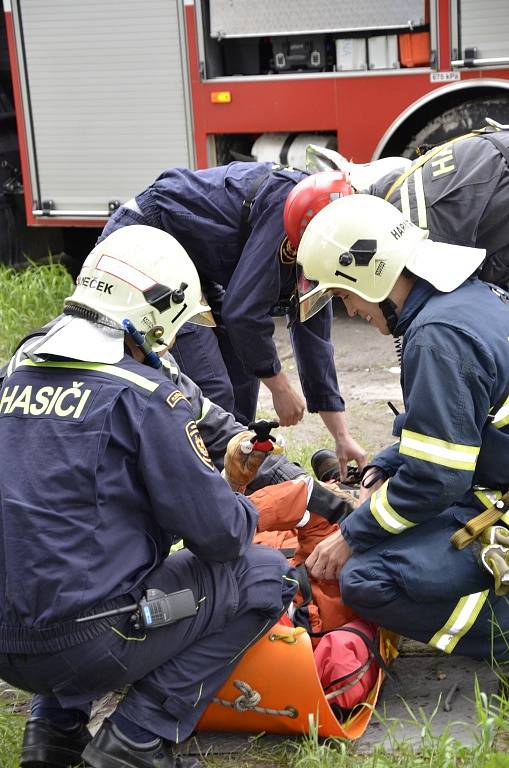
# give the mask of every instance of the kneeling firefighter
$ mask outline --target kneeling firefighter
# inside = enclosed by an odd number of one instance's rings
[[[65,301],[65,315],[43,338],[31,339],[30,348],[5,379],[0,394],[0,541],[6,556],[0,566],[0,678],[35,694],[25,732],[20,763],[23,768],[67,768],[82,760],[93,768],[173,766],[186,764],[173,748],[191,733],[207,705],[246,649],[277,620],[295,593],[293,570],[278,552],[251,544],[258,514],[248,498],[234,494],[210,460],[186,398],[159,369],[159,358],[184,322],[212,323],[208,306],[203,304],[197,272],[181,246],[168,234],[154,228],[135,226],[115,232],[91,252],[84,264],[74,294]],[[91,701],[106,692],[132,684],[123,701],[92,739],[87,729]],[[167,557],[174,539],[183,537],[187,548]]]
[[[298,260],[303,272],[301,304],[310,313],[333,293],[341,297],[350,316],[360,316],[384,334],[402,338],[401,379],[405,412],[396,417],[393,431],[399,442],[375,457],[368,471],[379,475],[370,488],[371,496],[343,521],[339,531],[318,545],[306,562],[312,574],[332,567],[339,575],[343,601],[364,618],[449,653],[508,661],[509,606],[506,595],[509,591],[509,396],[509,295],[501,289],[470,276],[484,260],[484,250],[433,242],[390,203],[369,195],[355,195],[332,203],[319,212],[307,227],[299,247]]]

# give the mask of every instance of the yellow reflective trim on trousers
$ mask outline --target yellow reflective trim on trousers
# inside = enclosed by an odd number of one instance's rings
[[[459,642],[473,626],[489,594],[489,590],[465,596],[460,599],[446,623],[427,643],[447,653],[451,653]]]
[[[509,398],[507,398],[499,410],[494,414],[492,424],[495,428],[500,429],[509,424]]]
[[[198,419],[197,419],[195,423],[197,424],[202,420],[204,419],[210,409],[212,405],[212,403],[208,398],[204,398],[200,415]]]
[[[104,373],[122,379],[129,381],[138,386],[151,392],[155,391],[159,385],[140,375],[113,365],[94,363],[90,363],[74,361],[70,362],[52,361],[36,362],[27,359],[21,362],[19,366],[24,366],[54,368],[61,368],[75,370],[83,370]]]
[[[388,500],[388,495],[387,495],[389,480],[387,480],[382,487],[371,496],[370,505],[370,510],[380,526],[388,532],[394,534],[398,534],[405,530],[415,526],[417,524],[402,517],[393,509]]]
[[[408,430],[403,429],[401,437],[399,450],[400,454],[407,455],[412,457],[444,466],[469,471],[474,471],[476,464],[477,457],[480,451],[480,447],[452,443]]]

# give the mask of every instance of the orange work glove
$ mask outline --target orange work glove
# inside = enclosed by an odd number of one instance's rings
[[[227,446],[224,464],[224,476],[232,489],[237,492],[244,493],[247,485],[253,480],[256,475],[259,468],[269,453],[264,451],[254,450],[250,439],[256,435],[253,431],[243,431],[231,438]]]

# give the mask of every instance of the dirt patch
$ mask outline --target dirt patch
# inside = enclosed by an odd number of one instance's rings
[[[336,368],[342,394],[346,402],[347,417],[351,433],[371,456],[394,441],[391,433],[394,416],[387,404],[389,400],[401,411],[402,405],[398,360],[392,338],[383,336],[377,330],[358,318],[349,318],[338,309],[333,321],[332,334],[335,350]],[[316,414],[306,413],[304,419],[297,425],[284,431],[289,446],[332,444],[328,433],[321,420]],[[284,320],[277,318],[276,323],[275,342],[285,371],[296,388],[301,391],[299,379],[287,329]],[[259,410],[265,416],[273,414],[271,394],[262,384],[259,401]]]

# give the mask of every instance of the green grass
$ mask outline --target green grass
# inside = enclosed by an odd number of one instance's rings
[[[30,331],[44,324],[62,311],[64,298],[73,292],[73,280],[65,267],[57,263],[50,263],[45,265],[30,264],[25,269],[17,270],[0,264],[0,361],[6,362],[11,356],[21,338]]]
[[[19,762],[19,755],[23,731],[25,723],[27,704],[29,698],[28,694],[13,689],[5,683],[0,680],[0,767],[5,768],[18,768]]]

